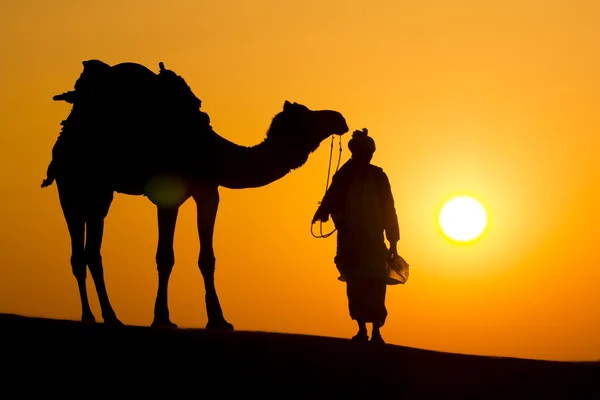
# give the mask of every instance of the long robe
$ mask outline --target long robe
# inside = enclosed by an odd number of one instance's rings
[[[370,164],[362,167],[350,159],[335,175],[318,211],[321,214],[331,215],[337,229],[337,253],[335,259],[336,266],[346,281],[350,315],[353,319],[363,322],[371,322],[383,325],[386,319],[385,298],[387,270],[386,263],[388,253],[383,234],[391,242],[398,242],[400,235],[394,201],[388,177],[381,168]]]

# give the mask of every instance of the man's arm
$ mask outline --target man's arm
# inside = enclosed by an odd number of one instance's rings
[[[333,213],[335,209],[335,205],[339,196],[338,190],[339,182],[338,177],[334,175],[331,185],[325,194],[313,218],[313,223],[320,221],[327,222],[329,218],[329,215]]]
[[[393,255],[397,255],[397,243],[400,238],[400,233],[397,215],[395,207],[395,203],[392,192],[389,180],[386,174],[382,170],[381,182],[383,186],[382,191],[384,198],[384,226],[386,237],[390,244],[390,253]]]
[[[343,207],[345,192],[350,178],[351,180],[352,172],[352,168],[348,161],[335,173],[332,179],[331,184],[324,197],[313,219],[313,223],[319,220],[324,222],[328,221],[330,215],[334,214],[339,215]]]
[[[329,217],[331,210],[331,203],[332,203],[331,199],[332,195],[331,194],[331,190],[328,190],[325,195],[318,208],[314,215],[312,222],[313,224],[318,221],[328,222]]]

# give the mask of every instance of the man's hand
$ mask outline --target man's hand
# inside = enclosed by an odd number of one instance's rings
[[[397,242],[392,242],[394,243],[390,243],[389,256],[390,258],[394,258],[398,256],[397,246]]]
[[[324,213],[321,209],[318,209],[315,214],[312,221],[313,224],[318,221],[327,222],[329,219],[329,214]]]

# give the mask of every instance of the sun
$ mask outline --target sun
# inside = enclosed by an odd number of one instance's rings
[[[478,200],[470,196],[456,196],[447,201],[443,206],[439,214],[438,221],[440,227],[443,233],[450,239],[460,242],[469,242],[479,238],[486,228],[488,221],[486,209]]]

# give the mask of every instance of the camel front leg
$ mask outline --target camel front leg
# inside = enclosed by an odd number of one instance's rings
[[[86,222],[86,233],[85,253],[86,261],[93,279],[101,308],[103,320],[105,324],[118,325],[123,325],[121,321],[118,319],[109,299],[104,277],[101,252],[101,248],[104,225],[103,217],[101,218],[91,219]]]
[[[70,260],[73,274],[77,281],[80,297],[82,313],[81,318],[81,322],[96,323],[95,318],[90,308],[86,285],[87,269],[85,254],[85,221],[81,218],[77,218],[67,217],[67,223],[71,239],[71,258]]]
[[[90,307],[86,285],[87,271],[87,266],[85,254],[85,220],[81,212],[78,202],[79,198],[76,192],[65,190],[62,183],[57,183],[60,204],[67,224],[71,242],[71,256],[70,261],[73,275],[75,276],[78,286],[81,304],[81,321],[88,323],[96,323],[95,318]]]
[[[157,248],[156,259],[158,274],[158,287],[154,311],[154,319],[151,327],[166,327],[175,328],[178,326],[171,322],[169,313],[168,302],[168,286],[171,273],[175,262],[173,245],[178,209],[177,207],[171,208],[158,207],[158,244]]]
[[[218,298],[214,280],[216,259],[214,254],[213,245],[213,240],[214,228],[219,201],[219,196],[217,187],[202,191],[200,195],[194,197],[197,207],[197,221],[200,244],[200,251],[198,265],[203,277],[205,289],[205,299],[208,321],[205,329],[226,330],[233,330],[233,325],[226,321]]]

